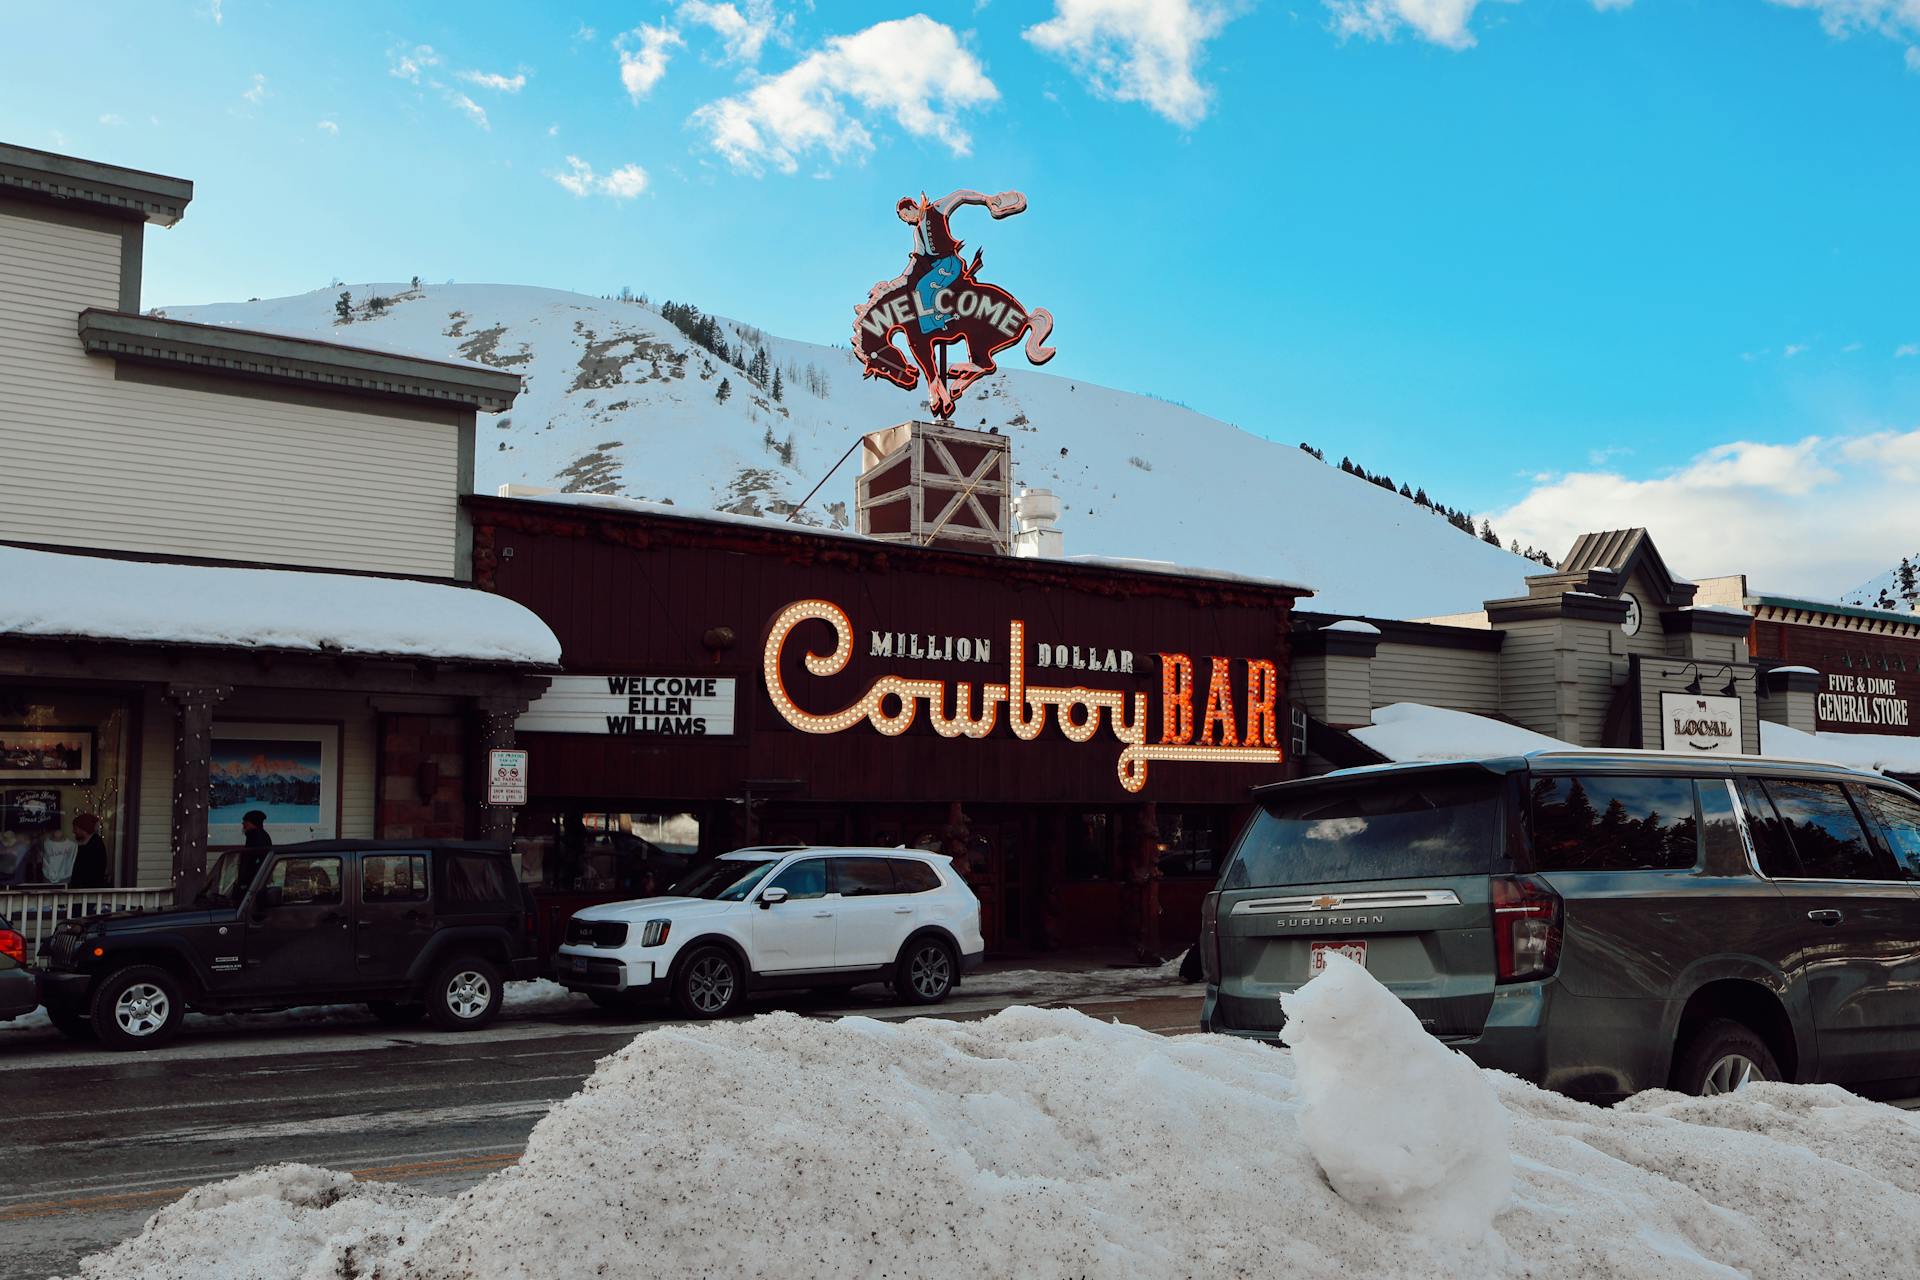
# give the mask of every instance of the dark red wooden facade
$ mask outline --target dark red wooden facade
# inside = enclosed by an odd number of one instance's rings
[[[824,679],[801,669],[803,655],[831,649],[834,631],[825,621],[803,621],[789,639],[780,671],[790,695],[810,713],[831,713],[856,702],[882,674],[970,685],[1008,682],[1010,622],[1026,623],[1029,683],[1148,694],[1148,742],[1159,742],[1163,730],[1161,652],[1192,658],[1194,715],[1204,711],[1212,658],[1226,658],[1237,728],[1246,728],[1249,661],[1273,664],[1279,740],[1287,738],[1287,633],[1295,591],[1281,587],[1079,564],[910,548],[818,532],[536,501],[471,498],[478,584],[525,604],[554,628],[568,673],[730,677],[738,683],[733,735],[701,738],[525,733],[534,801],[733,807],[754,794],[749,821],[716,821],[701,845],[784,840],[908,843],[960,816],[975,835],[990,832],[996,851],[990,877],[1008,915],[992,929],[1010,943],[1032,933],[1043,903],[1014,904],[1015,895],[1068,897],[1051,908],[1065,923],[1049,931],[1060,944],[1101,940],[1113,884],[1059,884],[1057,843],[1080,810],[1101,809],[1110,824],[1139,828],[1164,807],[1218,811],[1224,828],[1244,809],[1250,787],[1291,775],[1288,765],[1153,760],[1140,792],[1124,790],[1116,770],[1123,744],[1104,723],[1087,743],[1072,742],[1052,720],[1032,742],[1013,736],[1004,707],[990,736],[940,738],[922,711],[906,732],[890,738],[863,721],[832,735],[801,732],[782,717],[767,693],[761,669],[769,628],[779,611],[798,600],[823,599],[843,609],[853,627],[853,656],[844,672]],[[910,636],[987,638],[989,661],[928,658],[872,655],[875,631]],[[1076,647],[1098,667],[1123,650],[1133,656],[1133,672],[1040,668],[1033,657],[1039,645]],[[1201,890],[1167,884],[1168,936],[1187,930]]]
[[[1757,619],[1752,626],[1750,652],[1754,660],[1775,665],[1805,666],[1819,673],[1820,683],[1815,720],[1820,731],[1920,735],[1920,624],[1909,627],[1915,634],[1895,634],[1852,625],[1827,626]],[[1834,615],[1842,625],[1854,621],[1844,615]]]

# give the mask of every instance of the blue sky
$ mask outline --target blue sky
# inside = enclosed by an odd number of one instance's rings
[[[900,267],[907,241],[890,208],[902,193],[969,187],[1024,190],[1030,211],[1000,224],[963,212],[955,230],[987,255],[987,276],[1057,316],[1055,371],[1176,400],[1279,440],[1307,440],[1419,484],[1557,552],[1578,528],[1652,521],[1696,575],[1757,565],[1801,590],[1920,549],[1908,484],[1920,478],[1920,269],[1913,216],[1920,199],[1920,7],[1911,0],[1657,0],[1597,6],[1584,0],[1393,0],[1220,4],[1207,0],[1057,0],[916,8],[872,3],[311,5],[234,0],[82,6],[13,2],[0,9],[0,139],[191,177],[198,197],[184,223],[149,236],[147,301],[184,304],[306,291],[337,278],[505,281],[686,300],[793,337],[844,343],[855,301]],[[1840,519],[1854,558],[1807,559]]]

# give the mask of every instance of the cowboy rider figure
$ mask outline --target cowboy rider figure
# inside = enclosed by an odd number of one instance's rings
[[[960,279],[965,268],[959,256],[964,246],[951,232],[948,219],[954,210],[970,204],[985,207],[996,220],[1024,211],[1025,199],[1018,191],[991,195],[968,189],[956,191],[937,201],[904,197],[896,205],[897,216],[913,228],[914,243],[907,281],[915,299],[919,330],[924,334],[938,332],[956,317],[939,311],[935,304],[940,291]]]

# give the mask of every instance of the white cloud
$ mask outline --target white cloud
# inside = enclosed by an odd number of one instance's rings
[[[1910,72],[1920,73],[1920,47],[1910,46],[1906,49],[1904,57],[1906,67]]]
[[[467,95],[454,91],[448,91],[447,101],[463,112],[481,129],[490,131],[490,122],[484,108]]]
[[[422,44],[408,48],[404,46],[397,47],[389,51],[389,75],[404,79],[416,84],[420,83],[422,76],[428,69],[440,65],[441,59],[431,46]]]
[[[1786,445],[1739,441],[1712,448],[1673,472],[1642,478],[1598,470],[1557,475],[1537,484],[1518,504],[1490,516],[1501,535],[1554,551],[1565,549],[1579,533],[1598,528],[1649,527],[1670,563],[1687,576],[1746,571],[1760,588],[1831,596],[1884,569],[1885,547],[1920,543],[1920,512],[1907,497],[1920,474],[1920,431],[1887,431],[1851,437],[1811,437]]]
[[[223,25],[223,17],[222,10],[223,0],[209,0],[207,12],[213,23],[217,26]]]
[[[547,130],[547,136],[552,137],[558,136],[560,132],[560,125],[557,123],[552,123]]]
[[[1809,350],[1809,344],[1796,343],[1786,345],[1783,349],[1783,357],[1789,359],[1793,358]]]
[[[788,174],[796,171],[801,157],[818,148],[837,160],[874,149],[865,117],[886,116],[915,137],[938,139],[955,155],[969,155],[972,139],[959,120],[958,111],[996,101],[1000,95],[980,64],[952,29],[921,14],[879,23],[851,35],[835,37],[785,72],[762,79],[745,93],[708,104],[694,113],[691,121],[706,134],[711,146],[737,170],[758,173],[768,164]]]
[[[591,166],[577,155],[567,155],[567,171],[551,175],[556,183],[580,199],[597,193],[618,200],[628,200],[638,196],[646,189],[649,180],[646,171],[637,164],[625,164],[603,176],[597,175]]]
[[[266,87],[267,77],[260,73],[254,73],[251,77],[250,87],[240,95],[248,102],[257,105],[261,103],[268,94]]]
[[[340,131],[337,123],[329,119],[323,119],[317,122],[316,128],[331,137],[337,137]]]
[[[576,29],[572,36],[572,40],[579,43],[591,42],[597,38],[597,30],[583,21],[579,21]]]
[[[1858,341],[1853,341],[1843,346],[1840,350],[1844,353],[1851,353],[1856,352],[1862,349],[1863,344]]]
[[[1474,36],[1467,28],[1479,0],[1324,0],[1331,17],[1333,29],[1343,38],[1358,37],[1370,40],[1391,40],[1404,28],[1410,28],[1423,39],[1453,49],[1464,49],[1475,45]]]
[[[512,94],[518,93],[526,84],[526,76],[522,73],[510,77],[502,74],[481,72],[472,70],[465,70],[457,73],[459,79],[485,89]]]
[[[1206,116],[1211,93],[1196,76],[1207,42],[1218,36],[1237,11],[1220,0],[1054,0],[1055,16],[1024,31],[1024,38],[1040,49],[1066,61],[1095,94],[1123,102],[1140,102],[1175,124],[1191,128]]]
[[[721,37],[725,48],[725,60],[751,66],[757,62],[768,38],[774,34],[777,23],[770,0],[747,0],[744,14],[734,3],[710,3],[706,0],[687,0],[678,7],[677,15],[682,22],[707,27]]]
[[[1908,343],[1897,346],[1893,354],[1896,359],[1905,358],[1920,357],[1920,344]]]
[[[680,35],[663,21],[658,27],[641,26],[616,38],[615,45],[619,55],[621,82],[635,104],[648,95],[665,75],[673,46],[685,44]]]
[[[107,113],[98,116],[98,123],[103,126],[116,127],[124,124],[124,118],[114,113]]]

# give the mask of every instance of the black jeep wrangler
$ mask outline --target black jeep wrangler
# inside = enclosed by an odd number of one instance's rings
[[[537,967],[532,900],[515,876],[508,851],[501,845],[456,841],[380,842],[340,840],[230,851],[220,856],[192,904],[154,911],[111,914],[62,923],[42,947],[42,997],[55,1026],[73,1038],[95,1036],[110,1048],[137,1049],[163,1045],[178,1032],[186,1012],[260,1011],[329,1003],[365,1003],[380,1020],[399,1024],[425,1016],[442,1029],[465,1030],[488,1025],[500,1009],[505,979],[532,978]]]

